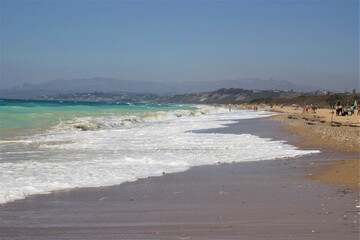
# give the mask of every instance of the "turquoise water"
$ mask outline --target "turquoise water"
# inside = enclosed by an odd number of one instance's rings
[[[187,110],[192,109],[195,107],[181,105],[167,104],[139,103],[110,103],[88,102],[56,101],[36,101],[14,100],[0,100],[0,135],[1,139],[10,138],[14,136],[25,135],[42,130],[66,121],[81,117],[90,117],[130,115],[136,115],[148,112],[148,113],[161,111],[182,110]]]
[[[225,108],[214,108],[207,106],[197,107],[163,104],[92,103],[75,102],[0,101],[0,125],[1,129],[0,150],[0,204],[24,198],[30,195],[47,193],[58,190],[73,188],[109,186],[153,176],[161,176],[163,172],[170,173],[183,171],[195,166],[214,164],[219,162],[226,163],[249,161],[269,160],[279,158],[287,158],[317,152],[309,150],[300,150],[281,141],[275,141],[248,134],[228,134],[197,132],[199,130],[221,128],[242,119],[248,119],[269,116],[269,112],[236,110],[230,112]]]

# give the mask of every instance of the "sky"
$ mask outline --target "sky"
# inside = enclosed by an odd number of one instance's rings
[[[353,0],[275,0],[232,0],[204,1],[206,0],[152,1],[50,0],[37,1],[25,0],[0,0],[1,52],[0,72],[1,88],[6,88],[25,83],[37,83],[60,79],[73,79],[99,77],[107,77],[131,80],[163,82],[210,81],[225,79],[235,79],[256,78],[282,80],[330,89],[344,90],[359,89],[359,0]]]

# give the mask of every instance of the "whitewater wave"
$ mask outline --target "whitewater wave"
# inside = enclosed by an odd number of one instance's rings
[[[315,150],[301,150],[282,141],[276,141],[248,134],[237,135],[232,134],[194,133],[194,130],[219,128],[241,119],[257,118],[268,116],[267,112],[237,111],[229,112],[224,109],[217,109],[213,108],[194,111],[155,112],[138,115],[82,118],[71,121],[64,122],[46,133],[33,135],[22,141],[1,145],[0,178],[0,204],[24,198],[33,194],[42,194],[57,190],[69,188],[109,186],[150,176],[160,176],[164,172],[169,173],[183,171],[194,166],[214,164],[218,162],[229,163],[234,162],[266,160],[291,157],[319,152]]]
[[[73,120],[66,121],[62,121],[57,125],[51,128],[53,130],[69,130],[90,131],[94,131],[102,129],[119,128],[129,128],[140,123],[151,123],[161,121],[165,121],[183,117],[190,117],[202,115],[207,114],[211,114],[218,113],[224,111],[223,109],[207,108],[203,107],[203,108],[195,110],[180,110],[172,111],[164,112],[166,111],[161,111],[146,113],[141,113],[136,115],[112,116],[86,117],[80,117]]]

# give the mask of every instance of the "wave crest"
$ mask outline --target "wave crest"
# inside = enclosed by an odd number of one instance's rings
[[[86,117],[77,118],[73,120],[59,122],[61,123],[56,126],[52,129],[59,130],[67,130],[90,131],[95,131],[103,129],[118,128],[129,128],[140,123],[145,123],[150,122],[172,120],[178,118],[185,117],[189,117],[199,115],[207,114],[212,111],[209,109],[200,109],[196,110],[179,110],[166,112],[162,111],[148,113],[144,113],[137,115],[110,116]]]

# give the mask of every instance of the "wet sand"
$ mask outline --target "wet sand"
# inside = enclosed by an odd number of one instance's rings
[[[335,184],[344,186],[360,190],[360,183],[359,178],[360,172],[359,163],[359,159],[353,159],[351,160],[345,160],[337,161],[328,165],[317,172],[316,171],[311,178],[315,180],[319,180],[331,184]]]
[[[144,179],[134,182],[111,187],[79,189],[55,192],[51,194],[33,196],[26,199],[6,204],[0,207],[0,239],[359,239],[358,191],[351,188],[328,184],[309,178],[329,164],[344,159],[356,159],[356,154],[352,152],[340,152],[334,149],[322,149],[322,153],[296,158],[269,161],[222,164],[211,166],[195,167],[185,172]],[[263,120],[244,120],[223,129],[215,129],[211,131],[233,134],[250,133],[264,137],[269,137],[294,143],[298,141],[299,137],[281,131],[282,123]]]

